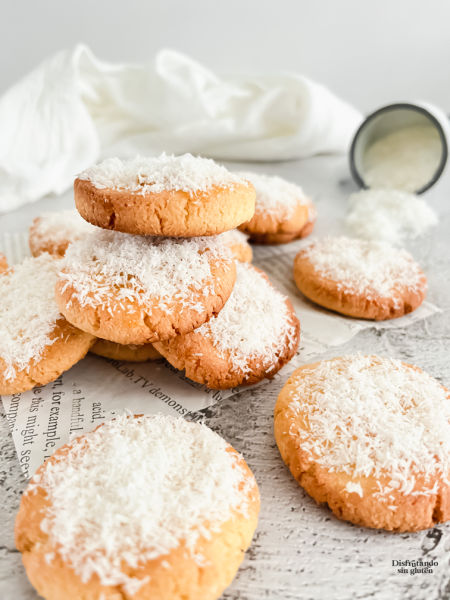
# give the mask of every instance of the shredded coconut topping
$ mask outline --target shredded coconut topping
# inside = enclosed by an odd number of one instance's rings
[[[124,300],[130,300],[140,306],[145,304],[148,311],[153,303],[169,312],[174,308],[169,305],[175,302],[185,308],[195,309],[200,313],[204,311],[204,307],[194,300],[193,290],[205,297],[214,293],[214,284],[210,264],[220,261],[224,268],[232,268],[232,259],[228,248],[216,237],[183,239],[133,235],[97,229],[96,231],[68,247],[64,261],[65,269],[60,275],[66,286],[72,286],[75,296],[82,306],[89,305],[95,307],[101,305],[112,311]]]
[[[124,160],[117,158],[109,158],[77,175],[79,179],[90,181],[94,186],[100,189],[112,189],[125,190],[139,194],[158,193],[165,191],[183,191],[195,196],[196,192],[202,192],[214,187],[234,187],[236,183],[245,184],[244,180],[237,175],[229,172],[226,168],[218,164],[212,160],[187,154],[177,156],[164,154],[157,157],[137,157],[132,159]]]
[[[271,176],[249,172],[238,172],[239,176],[251,182],[255,189],[256,193],[256,199],[255,214],[273,215],[285,219],[292,217],[298,205],[307,205],[309,208],[309,221],[313,220],[317,214],[311,201],[304,193],[301,187],[282,178],[277,176]]]
[[[203,558],[194,552],[200,536],[208,538],[211,531],[217,531],[222,523],[231,518],[234,511],[247,515],[249,493],[255,484],[238,462],[238,455],[228,451],[230,447],[223,439],[204,425],[169,416],[156,415],[134,418],[123,415],[73,442],[70,450],[56,461],[47,461],[41,474],[34,477],[27,493],[41,486],[46,491],[49,502],[41,526],[60,555],[86,583],[96,573],[103,585],[123,585],[129,594],[135,593],[145,580],[129,577],[122,570],[123,563],[134,567],[169,553],[183,542],[188,552],[199,564]]]
[[[46,212],[33,221],[33,235],[40,244],[50,242],[54,244],[61,244],[65,242],[72,242],[80,239],[95,229],[93,226],[85,221],[76,210],[63,210],[65,211]]]
[[[212,340],[221,357],[230,360],[234,371],[246,373],[250,372],[249,362],[257,361],[257,365],[269,371],[274,368],[280,355],[287,346],[292,349],[296,340],[296,330],[286,303],[287,298],[274,288],[263,275],[250,265],[243,263],[236,263],[237,279],[229,299],[219,314],[200,327],[196,331]]]
[[[359,495],[361,497],[365,496],[364,495],[362,487],[359,483],[355,483],[355,482],[350,481],[345,485],[345,490],[349,493],[355,493]]]
[[[448,392],[432,377],[397,360],[373,356],[355,355],[323,361],[317,365],[303,370],[294,378],[295,390],[288,408],[302,419],[293,421],[290,434],[299,438],[302,450],[306,451],[313,460],[333,472],[344,472],[356,478],[372,476],[377,478],[387,476],[390,481],[380,492],[385,495],[395,490],[405,494],[435,494],[435,487],[430,487],[434,477],[443,477],[447,482],[450,466],[450,400]],[[422,476],[429,485],[415,490],[417,476]],[[347,485],[347,491],[359,491]]]
[[[405,238],[415,238],[422,235],[438,222],[437,215],[427,203],[415,194],[391,189],[375,189],[361,191],[351,195],[349,199],[350,210],[346,220],[347,227],[357,236],[364,239],[374,239],[382,240],[392,243],[399,243]]]
[[[378,241],[368,241],[343,237],[328,237],[312,242],[301,252],[301,256],[305,256],[322,276],[327,277],[337,282],[341,290],[365,294],[370,298],[372,295],[389,296],[398,288],[406,288],[410,290],[417,290],[423,283],[423,275],[420,268],[409,253],[402,249],[398,249],[384,242]]]
[[[60,261],[45,253],[36,258],[27,258],[13,269],[0,276],[0,304],[2,308],[0,312],[0,357],[6,364],[5,379],[9,380],[14,378],[17,371],[29,370],[31,360],[39,360],[45,348],[54,342],[50,337],[58,319],[62,318],[58,310],[54,296],[54,292]]]
[[[218,236],[219,239],[228,246],[246,244],[248,240],[249,236],[242,232],[237,229],[233,229],[220,234]]]

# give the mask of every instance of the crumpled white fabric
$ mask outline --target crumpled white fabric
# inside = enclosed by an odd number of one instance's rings
[[[50,193],[61,193],[70,186],[76,174],[99,159],[108,156],[156,155],[164,151],[175,154],[189,152],[219,159],[264,161],[294,159],[327,152],[344,152],[361,118],[360,113],[330,92],[327,88],[300,75],[284,74],[273,76],[242,76],[220,77],[183,54],[169,50],[160,50],[152,63],[139,65],[107,63],[96,58],[87,46],[79,45],[72,50],[60,52],[48,59],[6,92],[0,99],[0,212],[5,212]]]

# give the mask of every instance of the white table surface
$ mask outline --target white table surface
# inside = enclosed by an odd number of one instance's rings
[[[395,534],[361,528],[337,520],[327,508],[315,504],[295,482],[281,460],[272,434],[272,411],[282,383],[277,381],[246,391],[206,410],[206,421],[245,456],[259,483],[262,501],[259,525],[252,545],[236,578],[223,597],[228,600],[284,600],[372,598],[379,600],[413,599],[442,600],[450,598],[450,572],[449,567],[450,525],[440,525],[431,530],[413,534]],[[404,359],[422,367],[445,384],[450,385],[450,365],[449,358],[450,325],[447,312],[450,305],[450,178],[448,174],[425,196],[440,215],[440,224],[430,235],[408,246],[426,271],[429,281],[429,299],[444,311],[407,329],[376,332],[372,329],[362,332],[345,345],[327,352],[326,357],[355,352],[378,353]],[[30,600],[38,598],[28,582],[18,552],[14,549],[13,526],[24,484],[5,417],[2,413],[0,421],[0,485],[3,509],[0,513],[0,599],[5,600]],[[254,166],[259,170],[280,174],[300,183],[315,199],[320,214],[316,230],[320,234],[341,231],[346,207],[346,198],[353,189],[345,157],[319,157],[305,161]],[[69,192],[63,200],[47,199],[0,218],[0,232],[25,230],[34,216],[46,210],[72,205]],[[433,574],[399,575],[391,564],[392,559],[433,559],[440,563]]]

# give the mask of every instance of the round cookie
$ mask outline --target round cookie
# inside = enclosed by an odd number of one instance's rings
[[[220,234],[220,239],[229,247],[234,258],[241,262],[252,262],[253,256],[252,248],[248,242],[248,236],[237,229],[234,229]]]
[[[8,263],[5,255],[1,253],[0,254],[0,274],[6,272],[8,269]]]
[[[126,598],[137,600],[216,600],[233,579],[256,528],[259,509],[259,493],[254,477],[242,457],[218,435],[203,425],[168,416],[154,415],[132,418],[122,416],[73,441],[60,449],[39,469],[22,497],[15,528],[16,541],[29,579],[40,595],[49,600],[88,600]]]
[[[131,345],[127,345],[119,344],[98,338],[89,351],[96,355],[106,358],[116,360],[132,362],[144,362],[152,360],[157,360],[161,358],[161,354],[154,348],[153,344]]]
[[[29,245],[32,256],[37,256],[44,252],[61,257],[64,255],[68,245],[74,241],[81,239],[86,235],[94,230],[93,226],[85,221],[76,210],[66,210],[62,211],[47,212],[34,219],[29,230]]]
[[[343,237],[327,237],[311,243],[297,254],[294,263],[294,279],[299,290],[308,298],[321,306],[348,316],[365,319],[382,320],[400,317],[418,308],[426,296],[427,281],[425,275],[409,253],[404,250],[395,248],[384,242],[360,240]]]
[[[319,503],[326,503],[338,518],[363,526],[401,532],[421,530],[450,519],[450,393],[437,381],[416,367],[389,358],[356,355],[341,357],[303,366],[292,375],[280,393],[275,409],[274,432],[281,456],[300,485]]]
[[[77,327],[98,337],[120,344],[147,344],[189,332],[219,312],[231,293],[235,279],[235,263],[228,248],[215,237],[188,239],[179,239],[143,236],[136,236],[97,229],[94,233],[68,247],[64,260],[64,267],[56,288],[56,300],[63,315]]]
[[[255,383],[265,378],[272,378],[294,355],[298,347],[300,326],[290,301],[273,287],[265,274],[247,263],[237,263],[237,277],[235,286],[229,299],[219,314],[200,327],[188,334],[155,344],[158,351],[176,368],[185,371],[187,377],[212,389],[225,389]]]
[[[190,155],[173,156],[164,154],[155,158],[137,158],[123,161],[117,158],[108,159],[81,173],[75,181],[74,187],[76,207],[84,219],[102,228],[135,234],[191,237],[217,234],[236,227],[252,217],[255,207],[255,191],[250,183],[211,160]]]
[[[85,356],[94,340],[93,336],[76,328],[66,321],[59,312],[54,297],[54,290],[61,262],[47,254],[43,254],[37,258],[28,258],[0,277],[0,394],[11,394],[26,391],[38,385],[42,386],[54,380]]]
[[[316,218],[316,210],[311,200],[307,197],[299,186],[276,176],[271,176],[247,172],[243,172],[238,174],[252,183],[256,192],[256,198],[255,213],[251,219],[240,226],[240,230],[248,234],[252,242],[263,244],[276,244],[287,243],[296,239],[305,237],[312,232]]]

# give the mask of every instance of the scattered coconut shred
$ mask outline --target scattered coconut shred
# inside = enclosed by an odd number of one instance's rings
[[[55,301],[54,292],[61,261],[45,253],[36,258],[26,258],[21,264],[15,265],[13,270],[0,276],[0,304],[3,308],[0,312],[0,358],[6,363],[5,379],[10,380],[14,378],[17,371],[27,370],[31,360],[37,360],[41,357],[44,350],[56,340],[50,337],[55,327],[57,321],[61,316]]]
[[[216,237],[193,238],[187,239],[132,235],[98,229],[81,240],[70,245],[64,259],[65,270],[60,274],[60,279],[73,288],[75,297],[82,306],[105,306],[112,312],[122,300],[130,300],[138,305],[155,302],[168,311],[172,310],[173,302],[181,303],[184,307],[194,309],[201,313],[205,310],[202,305],[194,302],[192,290],[201,291],[204,296],[214,293],[210,263],[216,261],[220,261],[231,268],[233,263],[229,249]]]
[[[450,465],[450,399],[447,391],[433,378],[427,374],[405,365],[400,361],[388,358],[354,355],[323,361],[310,369],[304,369],[295,379],[296,392],[289,406],[293,413],[309,424],[308,430],[300,428],[294,421],[289,434],[299,438],[302,449],[308,453],[313,461],[336,473],[343,472],[355,478],[361,477],[390,478],[388,484],[383,487],[379,484],[377,495],[382,495],[386,501],[393,501],[388,495],[394,491],[414,495],[436,494],[438,490],[433,480],[438,477],[447,482]],[[358,481],[351,483],[348,492],[364,493]],[[425,485],[415,490],[417,477],[425,476]]]
[[[320,274],[337,282],[340,289],[367,295],[369,298],[374,294],[384,297],[389,296],[399,287],[414,291],[423,285],[423,274],[418,265],[407,251],[395,248],[386,242],[355,239],[342,236],[343,237],[326,237],[310,243],[302,251],[314,267]]]
[[[301,187],[282,178],[277,176],[271,176],[249,172],[239,172],[238,175],[244,179],[248,180],[254,186],[256,193],[256,199],[255,214],[272,215],[286,219],[292,217],[296,209],[300,205],[307,205],[309,208],[309,221],[312,221],[316,215],[315,209],[311,201],[304,193]]]
[[[228,451],[230,447],[223,439],[204,425],[169,416],[154,415],[136,418],[121,416],[73,442],[70,450],[56,462],[48,461],[40,474],[34,477],[26,494],[41,487],[47,492],[49,503],[41,527],[61,556],[86,583],[96,573],[102,585],[123,585],[127,594],[134,594],[148,579],[131,578],[122,571],[123,562],[133,568],[169,553],[183,542],[187,551],[201,567],[205,558],[195,553],[197,541],[215,531],[237,511],[246,515],[248,508],[248,494],[255,484],[238,463],[239,456]]]
[[[61,244],[67,241],[70,243],[79,239],[91,232],[95,230],[95,227],[84,220],[76,210],[66,210],[62,211],[48,212],[41,214],[33,224],[33,234],[37,240],[44,243],[50,241],[55,244]]]
[[[390,189],[373,189],[358,192],[351,195],[349,199],[349,212],[346,218],[346,225],[353,234],[361,238],[371,240],[380,239],[394,244],[402,242],[406,238],[415,238],[424,234],[433,226],[438,223],[437,215],[429,205],[422,199],[414,194],[402,191]]]
[[[237,274],[236,282],[230,297],[224,307],[217,316],[201,326],[195,331],[213,341],[214,346],[220,353],[221,357],[231,362],[233,371],[246,373],[250,372],[249,362],[257,361],[257,366],[268,370],[277,363],[280,351],[288,344],[291,349],[296,341],[296,330],[290,319],[290,315],[286,302],[287,298],[272,286],[264,275],[248,264],[237,262],[236,266]]]
[[[165,191],[184,191],[193,196],[198,192],[203,192],[213,187],[232,187],[237,183],[242,184],[246,183],[243,179],[212,160],[187,154],[176,156],[163,154],[157,157],[138,157],[126,160],[122,160],[118,158],[110,158],[84,171],[78,175],[78,179],[90,181],[96,188],[124,190],[143,195],[150,193],[159,193]]]

